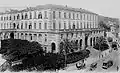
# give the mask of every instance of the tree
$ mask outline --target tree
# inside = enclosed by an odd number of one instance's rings
[[[105,38],[104,37],[100,37],[96,39],[96,44],[95,42],[94,48],[97,50],[103,51],[107,49],[109,49],[109,47]]]
[[[113,38],[111,37],[109,37],[107,38],[108,42],[112,42],[113,40]]]
[[[117,48],[118,43],[116,42],[112,42],[112,48]]]
[[[27,57],[34,56],[39,53],[40,54],[42,55],[44,52],[41,46],[42,45],[37,42],[30,42],[26,40],[14,39],[8,39],[6,40],[2,40],[1,43],[1,48],[0,52],[6,60],[13,61],[14,61],[26,58]]]
[[[62,51],[65,50],[67,54],[73,52],[75,52],[73,51],[78,49],[78,46],[75,41],[69,41],[68,39],[64,39],[62,42],[61,41],[59,46],[60,48],[60,53],[64,52]]]
[[[109,30],[107,31],[111,30],[110,26],[105,24],[103,21],[100,21],[99,24],[100,27],[106,29],[104,30]]]

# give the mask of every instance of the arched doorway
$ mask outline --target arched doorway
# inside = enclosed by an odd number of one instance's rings
[[[79,45],[80,43],[80,50],[82,47],[82,40],[81,38]]]
[[[51,42],[51,47],[52,53],[56,50],[56,46],[54,42],[52,44]]]
[[[92,46],[92,38],[90,38],[90,46]]]
[[[93,39],[93,45],[95,45],[95,36]]]
[[[88,45],[88,36],[85,36],[85,49]]]
[[[10,34],[10,38],[14,39],[14,33],[12,31]]]

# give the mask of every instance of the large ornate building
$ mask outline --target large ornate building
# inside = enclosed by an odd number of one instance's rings
[[[56,5],[48,4],[46,5],[42,5],[34,7],[32,7],[22,10],[13,10],[3,13],[0,14],[0,38],[1,40],[10,38],[27,40],[32,41],[36,41],[40,43],[43,47],[46,52],[59,52],[59,46],[60,42],[67,38],[71,41],[75,41],[83,50],[85,47],[86,46],[94,46],[92,45],[96,42],[96,38],[97,38],[104,35],[104,30],[100,28],[98,24],[99,22],[99,15],[81,8],[71,8],[71,7]]]

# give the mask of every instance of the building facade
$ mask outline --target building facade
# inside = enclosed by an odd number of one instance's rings
[[[71,7],[56,5],[48,4],[46,5],[42,5],[34,7],[32,7],[22,10],[14,10],[0,14],[0,40],[2,40],[10,38],[26,40],[32,41],[36,41],[40,43],[43,47],[46,52],[59,52],[59,48],[60,42],[67,38],[68,39],[71,41],[75,41],[80,47],[82,49],[84,49],[86,45],[87,46],[94,46],[92,45],[96,42],[96,38],[97,38],[104,35],[104,30],[100,28],[99,27],[98,23],[99,19],[99,15],[88,11],[80,8],[69,8]]]

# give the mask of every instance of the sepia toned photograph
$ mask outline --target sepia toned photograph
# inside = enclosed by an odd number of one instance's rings
[[[120,11],[119,6],[120,8],[120,1],[118,0],[0,0],[0,73],[120,73]]]

